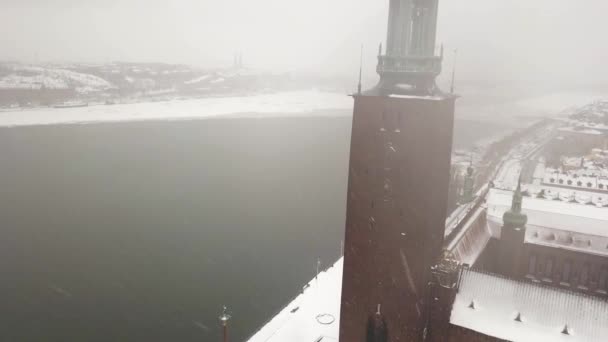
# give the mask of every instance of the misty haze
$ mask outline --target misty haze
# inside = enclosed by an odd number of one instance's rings
[[[0,341],[245,341],[251,342],[528,341],[605,341],[608,335],[608,71],[607,5],[604,1],[390,0],[228,0],[104,0],[4,0],[0,5],[0,335]]]

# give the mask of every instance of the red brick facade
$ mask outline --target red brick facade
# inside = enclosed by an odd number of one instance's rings
[[[417,341],[421,339],[428,317],[428,283],[430,279],[430,268],[442,252],[451,153],[454,105],[454,98],[429,99],[416,97],[404,98],[380,96],[356,96],[353,119],[348,191],[343,283],[341,309],[340,342],[366,341],[368,323],[379,309],[391,342]]]

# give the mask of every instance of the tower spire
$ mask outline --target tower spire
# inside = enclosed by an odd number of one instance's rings
[[[474,198],[473,192],[474,188],[474,178],[473,157],[471,153],[469,166],[467,167],[464,181],[462,201],[463,203],[467,203],[471,202]]]
[[[514,193],[510,210],[504,213],[503,218],[504,226],[514,228],[524,228],[527,221],[527,215],[523,214],[522,211],[523,195],[521,189],[521,183],[522,179],[520,174],[517,187]]]

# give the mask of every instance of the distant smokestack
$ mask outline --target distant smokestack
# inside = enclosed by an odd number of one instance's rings
[[[455,48],[454,53],[453,69],[452,71],[451,84],[450,93],[454,95],[455,79],[456,68],[457,56],[457,48],[456,50]],[[442,50],[443,51],[443,47]],[[441,53],[443,54],[443,52]]]
[[[360,59],[360,66],[359,75],[358,90],[357,94],[361,95],[362,91],[362,73],[363,55],[363,45],[361,46]]]

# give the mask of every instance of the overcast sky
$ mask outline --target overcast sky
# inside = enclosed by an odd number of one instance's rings
[[[0,59],[100,62],[119,60],[130,61],[182,63],[204,66],[227,66],[231,64],[233,52],[238,50],[244,53],[246,64],[263,69],[313,71],[342,74],[356,73],[359,45],[365,44],[366,71],[372,74],[378,43],[385,40],[388,0],[0,0]],[[459,72],[463,77],[477,79],[491,76],[506,79],[533,79],[549,77],[555,81],[608,80],[608,0],[440,0],[439,42],[443,42],[448,50],[459,48]],[[444,65],[450,68],[451,56]]]

